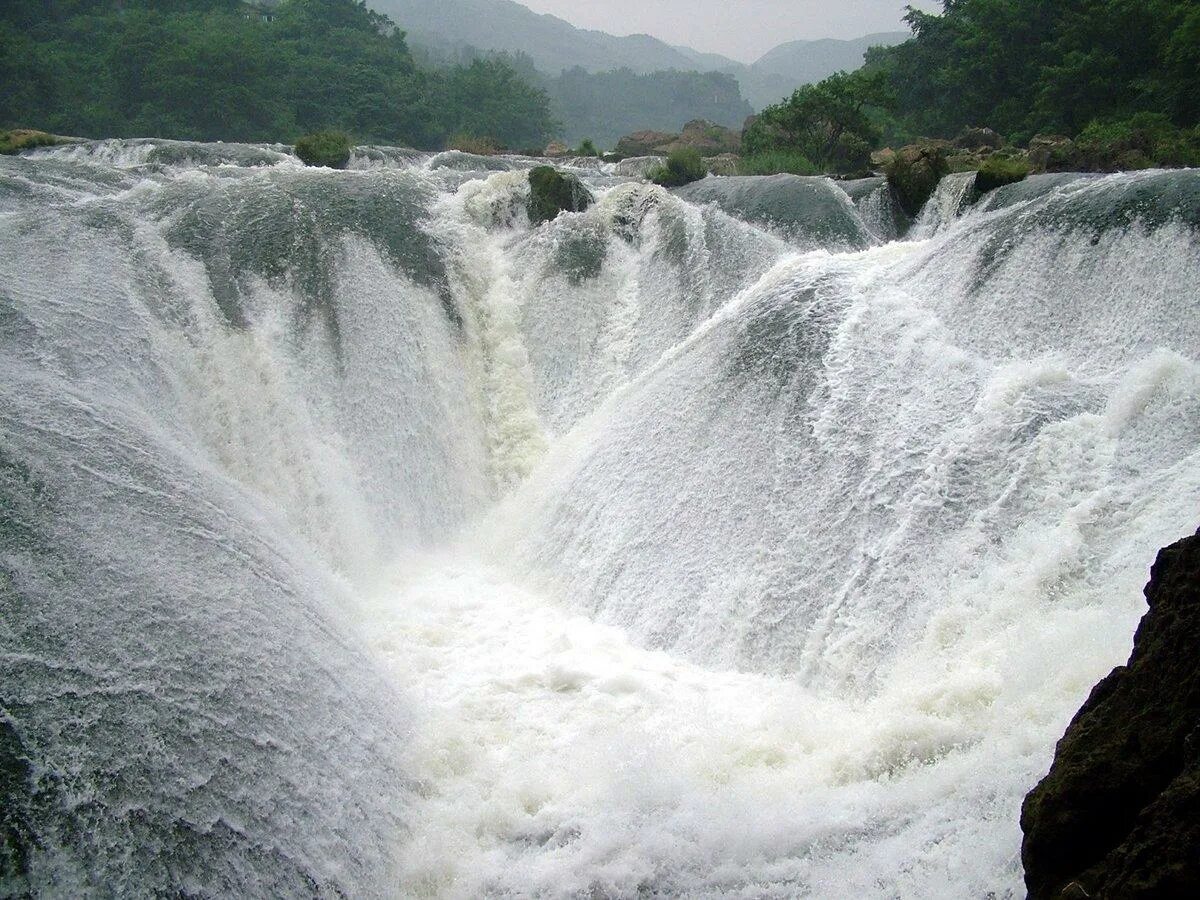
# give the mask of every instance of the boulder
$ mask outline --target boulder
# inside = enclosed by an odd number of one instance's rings
[[[733,153],[724,153],[719,155],[706,158],[705,163],[710,174],[721,176],[737,176],[741,157]]]
[[[569,156],[572,150],[564,143],[557,141],[552,141],[545,148],[543,155],[548,158],[561,158]]]
[[[886,167],[886,175],[907,215],[915,217],[936,189],[939,182],[949,171],[948,158],[951,145],[948,141],[932,140],[902,147]]]
[[[665,156],[651,155],[624,159],[616,164],[615,173],[619,177],[646,178],[652,172],[664,166],[666,161]]]
[[[1200,881],[1200,664],[1200,532],[1161,551],[1144,592],[1150,609],[1138,627],[1129,664],[1116,669],[1096,686],[1059,743],[1050,773],[1025,799],[1021,817],[1026,882],[1031,900],[1071,897],[1118,898],[1181,898],[1194,896]]]
[[[1031,167],[1026,159],[1019,157],[1007,157],[996,154],[988,158],[979,166],[974,183],[975,189],[982,195],[1003,186],[1020,182],[1030,174]]]
[[[636,132],[621,138],[614,151],[624,157],[636,157],[654,155],[657,147],[669,144],[677,140],[679,136],[675,134],[649,130]]]
[[[1060,135],[1052,135],[1038,134],[1030,140],[1028,150],[1029,161],[1036,171],[1066,171],[1071,168],[1074,149],[1074,142],[1068,137]]]
[[[704,157],[739,153],[741,149],[741,136],[739,132],[698,118],[687,123],[680,134],[679,141],[683,146],[695,149]]]
[[[870,157],[872,165],[880,169],[885,169],[896,157],[896,151],[889,147],[872,152]]]
[[[955,147],[964,150],[970,150],[975,151],[983,149],[996,150],[1004,146],[1004,141],[1001,135],[992,129],[984,127],[966,127],[954,141]]]
[[[581,212],[590,207],[595,199],[576,176],[560,172],[551,166],[539,166],[531,170],[528,177],[531,189],[527,209],[530,222],[534,225],[553,220],[562,212]]]
[[[303,136],[297,140],[294,149],[295,155],[307,166],[344,169],[350,161],[352,148],[351,139],[345,133],[337,131],[323,131]]]

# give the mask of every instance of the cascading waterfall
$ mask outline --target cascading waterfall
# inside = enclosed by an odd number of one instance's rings
[[[672,194],[590,161],[569,164],[599,196],[592,209],[529,228],[527,160],[359,147],[347,172],[305,169],[278,147],[111,140],[0,160],[0,892],[54,895],[956,897],[1021,895],[1018,804],[1048,765],[1055,740],[1096,679],[1127,656],[1153,551],[1194,527],[1200,488],[1200,173],[1035,177],[969,204],[969,181],[948,179],[910,240],[886,184],[793,178],[710,179]]]

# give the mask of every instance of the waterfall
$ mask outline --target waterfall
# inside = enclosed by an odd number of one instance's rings
[[[1020,896],[1018,804],[1049,764],[1055,740],[1097,679],[1127,656],[1154,550],[1194,528],[1200,489],[1200,175],[1193,171],[1034,177],[972,201],[969,178],[946,178],[909,239],[885,182],[795,178],[711,178],[671,193],[592,160],[570,162],[598,202],[535,229],[527,221],[529,159],[358,147],[347,172],[304,168],[279,146],[100,141],[0,159],[0,894],[302,896]]]

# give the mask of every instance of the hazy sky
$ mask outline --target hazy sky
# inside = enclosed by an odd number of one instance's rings
[[[537,12],[550,12],[576,25],[616,34],[649,33],[670,43],[687,45],[703,51],[718,52],[750,63],[776,45],[793,39],[830,37],[851,38],[878,31],[903,30],[902,18],[906,3],[929,10],[941,9],[938,0],[517,0]]]

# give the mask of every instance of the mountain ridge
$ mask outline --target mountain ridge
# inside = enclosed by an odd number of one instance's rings
[[[906,32],[879,32],[855,39],[792,40],[779,45],[751,64],[681,45],[673,45],[649,34],[619,36],[596,30],[580,28],[552,14],[536,12],[512,0],[369,0],[369,5],[391,17],[409,35],[413,44],[472,46],[479,49],[528,54],[540,71],[553,76],[576,66],[593,73],[627,68],[640,75],[673,69],[681,71],[718,71],[736,76],[746,98],[757,109],[777,101],[801,85],[818,81],[837,71],[858,68],[869,45],[899,43],[911,36]]]

